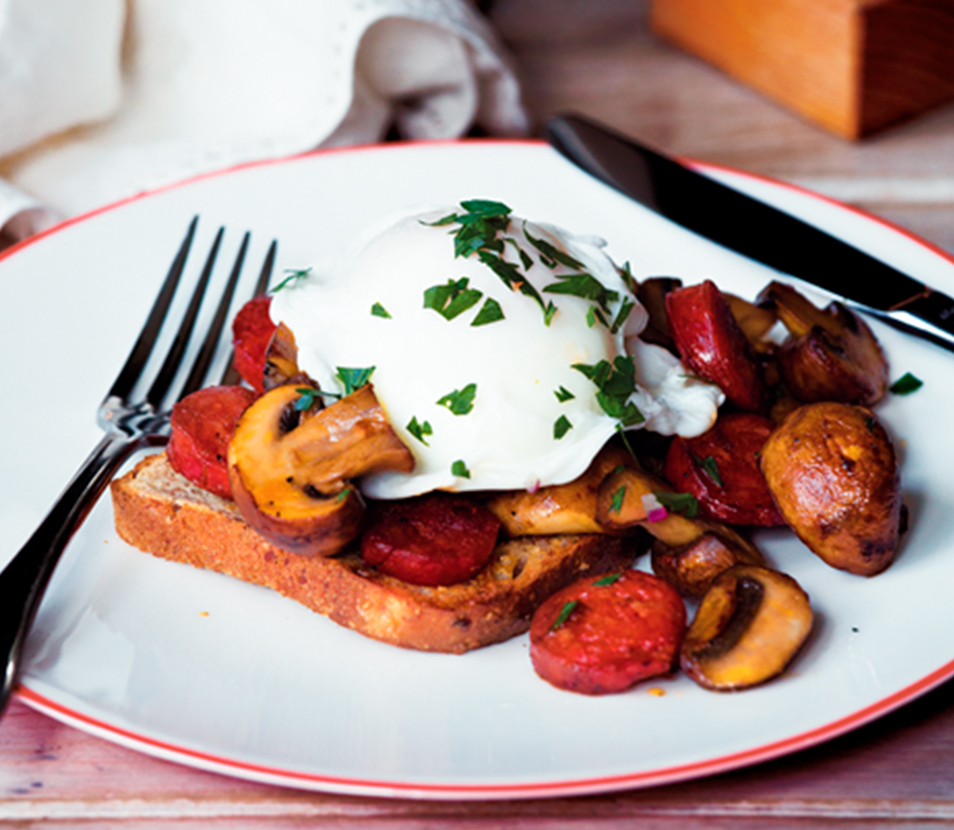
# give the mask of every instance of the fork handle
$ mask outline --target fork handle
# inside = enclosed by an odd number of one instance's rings
[[[0,609],[0,655],[6,659],[5,673],[0,698],[0,713],[4,709],[16,684],[24,647],[31,624],[58,560],[71,537],[86,517],[122,463],[136,450],[157,441],[148,437],[109,433],[100,441],[74,476],[37,529],[0,575],[0,595],[3,599]]]

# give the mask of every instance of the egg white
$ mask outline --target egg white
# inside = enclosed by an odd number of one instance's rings
[[[633,299],[599,239],[575,236],[561,229],[511,218],[503,258],[516,266],[546,302],[552,300],[558,309],[547,326],[541,306],[532,298],[511,289],[476,256],[454,258],[454,225],[434,226],[453,209],[405,218],[372,239],[275,294],[271,314],[295,333],[301,367],[326,390],[341,391],[337,368],[375,368],[369,380],[393,428],[416,458],[413,473],[379,473],[361,481],[362,490],[373,498],[401,498],[437,489],[460,491],[532,488],[576,479],[619,426],[596,401],[597,388],[574,364],[592,365],[622,355],[645,326],[648,315],[638,302],[618,333],[587,320],[593,301],[543,290],[576,269],[545,263],[528,235],[542,239],[578,260],[589,274],[620,297],[610,308],[615,313],[623,296]],[[678,360],[657,347],[638,348],[646,380],[633,398],[652,428],[665,433],[698,434],[713,423],[722,395],[716,387],[690,380]],[[426,289],[463,278],[483,295],[478,303],[450,321],[423,302]],[[476,384],[472,410],[456,415],[438,400]],[[498,302],[504,318],[485,325],[471,325],[488,297]],[[417,438],[408,428],[413,420],[431,430]],[[571,425],[560,438],[554,430],[561,417]],[[518,247],[534,260],[528,269],[521,260]],[[556,393],[562,388],[574,397],[561,401]]]

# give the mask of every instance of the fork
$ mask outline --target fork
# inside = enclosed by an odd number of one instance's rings
[[[142,379],[175,294],[193,242],[199,217],[194,217],[191,223],[137,340],[119,374],[99,408],[97,422],[106,433],[66,487],[38,528],[0,575],[0,654],[7,658],[0,700],[1,713],[15,688],[25,643],[36,611],[63,550],[123,462],[139,449],[166,444],[172,404],[203,386],[216,353],[229,308],[241,274],[251,234],[246,232],[206,335],[175,398],[169,394],[182,372],[182,365],[223,238],[224,228],[219,228],[178,329],[150,387],[144,395],[133,394],[138,382]],[[260,294],[266,290],[276,256],[277,241],[271,242],[253,293]],[[230,359],[221,383],[238,382]]]

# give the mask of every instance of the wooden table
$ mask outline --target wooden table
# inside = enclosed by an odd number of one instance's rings
[[[0,826],[109,827],[298,827],[322,824],[345,827],[440,828],[466,820],[484,825],[543,828],[568,826],[677,828],[856,827],[954,826],[954,686],[949,684],[877,722],[823,746],[747,770],[680,785],[588,798],[482,804],[393,801],[318,795],[241,782],[141,756],[56,723],[15,702],[0,721]],[[538,124],[551,112],[580,110],[667,151],[742,168],[801,184],[879,214],[954,253],[954,110],[950,105],[857,146],[825,134],[698,61],[657,41],[648,31],[640,0],[496,0],[489,13],[514,53],[524,83],[527,103]]]

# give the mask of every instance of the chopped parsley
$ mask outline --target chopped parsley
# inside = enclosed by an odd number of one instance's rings
[[[437,227],[455,224],[459,225],[454,234],[454,248],[455,258],[464,258],[476,254],[481,262],[491,269],[511,290],[518,291],[534,300],[544,313],[544,321],[548,326],[557,308],[551,303],[546,303],[536,289],[525,277],[516,266],[504,260],[503,255],[507,241],[516,248],[524,270],[532,267],[532,260],[512,238],[500,236],[510,227],[511,208],[500,202],[489,200],[468,200],[460,203],[465,212],[454,212],[430,224]],[[487,318],[480,323],[494,321]]]
[[[279,283],[271,289],[271,293],[276,293],[294,282],[308,275],[312,269],[310,267],[303,269],[286,269],[285,272],[287,276]]]
[[[619,421],[621,426],[627,427],[642,423],[645,419],[637,407],[627,399],[636,391],[635,368],[632,356],[617,356],[611,364],[604,359],[593,365],[575,363],[571,367],[581,372],[597,386],[598,391],[596,395],[597,400],[604,412]]]
[[[637,292],[638,285],[636,280],[632,273],[630,263],[626,261],[619,270],[620,277],[631,293],[635,295]]]
[[[504,241],[512,246],[517,252],[525,271],[532,267],[534,263],[532,259],[523,248],[520,247],[516,240],[511,237],[507,237]]]
[[[635,307],[635,303],[630,297],[624,297],[616,316],[610,328],[611,334],[616,334],[622,327],[625,323],[629,315]]]
[[[621,509],[627,486],[623,485],[614,492],[611,498],[610,511],[615,513],[619,513]]]
[[[465,415],[472,411],[477,387],[475,383],[467,384],[462,390],[456,390],[441,397],[436,403],[439,405],[447,407],[454,415]]]
[[[295,401],[294,408],[298,411],[304,411],[310,409],[314,404],[316,399],[324,397],[340,398],[341,396],[334,393],[326,392],[310,387],[302,387],[295,390],[301,396]]]
[[[433,434],[433,430],[429,422],[425,420],[423,423],[419,423],[416,416],[412,416],[411,421],[407,424],[406,429],[419,441],[426,446],[430,446],[424,436]]]
[[[615,573],[600,578],[594,581],[591,585],[598,587],[602,587],[611,585],[618,581],[622,577],[623,573]]]
[[[466,478],[470,478],[471,475],[464,461],[459,459],[453,462],[451,466],[451,472],[454,476]]]
[[[387,319],[391,319],[391,315],[380,302],[375,302],[372,306],[370,311],[371,315]]]
[[[504,319],[504,314],[498,302],[493,299],[488,297],[470,325],[475,327],[484,325]]]
[[[907,372],[889,387],[890,392],[897,395],[907,395],[912,393],[923,386],[923,382],[911,373]]]
[[[373,366],[365,368],[336,367],[336,376],[344,387],[344,394],[348,395],[364,386],[368,384],[371,375],[376,367]]]
[[[676,493],[661,491],[653,491],[653,494],[659,502],[666,508],[675,512],[684,514],[688,518],[694,518],[698,515],[699,509],[699,504],[696,498],[690,494],[686,493]]]
[[[557,263],[569,268],[580,271],[584,268],[583,264],[571,256],[545,240],[533,237],[527,230],[525,223],[523,229],[526,237],[541,255],[541,261],[548,267],[552,269],[556,267]]]
[[[551,632],[559,628],[564,624],[575,609],[579,604],[579,600],[573,600],[565,603],[559,614],[550,628]]]
[[[489,267],[511,290],[518,291],[534,300],[544,312],[545,321],[548,326],[553,312],[549,309],[553,304],[545,304],[543,298],[536,289],[519,270],[516,266],[507,262],[493,252],[482,249],[478,251],[478,257],[482,263]]]
[[[468,288],[469,279],[464,277],[456,281],[449,279],[446,285],[433,286],[424,291],[424,308],[429,308],[436,311],[449,321],[478,303],[483,294],[480,290]]]
[[[452,213],[430,224],[434,226],[443,226],[456,223],[460,226],[455,233],[455,257],[465,258],[482,249],[487,249],[499,252],[503,251],[504,243],[497,238],[498,233],[505,232],[509,228],[511,208],[503,203],[490,200],[468,200],[460,203],[465,213]]]
[[[554,393],[558,401],[562,403],[575,398],[574,394],[561,385]]]
[[[609,304],[619,298],[618,292],[606,288],[590,274],[583,272],[564,275],[555,275],[558,281],[544,287],[543,292],[549,293],[575,296],[591,300],[599,305],[603,312],[609,313]]]
[[[703,459],[693,454],[691,457],[694,464],[700,468],[719,488],[724,486],[720,476],[717,464],[713,456],[710,455]]]
[[[597,322],[607,328],[609,327],[605,317],[599,309],[595,306],[591,306],[588,310],[585,318],[588,327],[593,328]]]
[[[553,435],[555,440],[560,440],[571,429],[573,425],[565,415],[561,415],[554,424]]]

